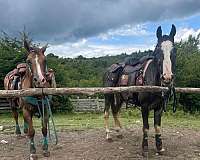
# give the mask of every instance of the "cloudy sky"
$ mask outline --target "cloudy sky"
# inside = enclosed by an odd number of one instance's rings
[[[0,30],[7,32],[11,35],[16,36],[25,27],[35,42],[45,43],[49,43],[49,47],[47,53],[51,52],[62,57],[77,57],[78,55],[82,55],[86,57],[97,57],[107,55],[114,55],[124,53],[130,53],[138,50],[153,49],[156,43],[156,37],[155,33],[158,26],[161,25],[164,34],[168,34],[170,31],[172,22],[177,28],[177,34],[175,38],[176,41],[185,40],[191,34],[195,36],[200,32],[200,0],[169,0],[165,1],[157,0],[14,0],[0,0]]]

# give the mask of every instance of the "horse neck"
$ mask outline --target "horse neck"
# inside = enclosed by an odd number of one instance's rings
[[[22,79],[21,82],[22,89],[31,88],[33,88],[33,76],[31,72],[30,68],[28,68],[25,74],[21,79]]]
[[[149,65],[145,73],[145,78],[144,76],[145,81],[145,85],[156,85],[156,86],[160,85],[160,74],[159,70],[158,61],[154,58],[153,60]]]

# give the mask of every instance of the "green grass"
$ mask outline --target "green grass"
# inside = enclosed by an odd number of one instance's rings
[[[54,117],[55,123],[57,127],[57,128],[72,129],[78,129],[99,128],[103,128],[104,126],[103,114],[91,113],[72,113],[70,114],[55,114]],[[199,114],[193,115],[187,114],[181,111],[177,111],[175,114],[169,111],[163,114],[162,122],[162,126],[187,128],[196,129],[200,129],[200,116]],[[120,118],[123,126],[127,127],[134,124],[138,124],[138,125],[142,126],[142,120],[140,111],[136,109],[132,109],[130,110],[123,110],[120,114]],[[12,114],[0,114],[0,125],[10,126],[14,125],[14,120],[11,115]],[[41,124],[41,120],[37,118],[34,118],[34,125],[39,127]],[[149,120],[151,128],[153,125],[153,113],[151,112]],[[113,119],[111,114],[110,119],[110,125],[113,126]],[[20,124],[22,124],[22,117],[20,114]]]

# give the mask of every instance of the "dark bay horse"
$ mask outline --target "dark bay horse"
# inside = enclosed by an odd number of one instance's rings
[[[44,54],[46,50],[47,46],[41,47],[43,48],[31,47],[30,44],[24,39],[24,46],[28,53],[27,56],[26,63],[17,64],[17,68],[7,74],[4,80],[4,85],[5,89],[16,89],[39,88],[52,88],[56,87],[55,77],[52,69],[47,70],[46,58]],[[33,125],[32,119],[35,112],[38,112],[39,108],[42,108],[42,103],[46,103],[42,100],[43,96],[34,97],[30,96],[26,97],[16,98],[11,100],[11,106],[12,110],[16,123],[16,134],[21,134],[21,132],[18,123],[18,117],[17,106],[20,106],[23,112],[24,124],[24,132],[27,133],[30,141],[30,159],[35,159],[37,158],[36,154],[36,150],[34,142],[34,138],[35,132]],[[47,113],[47,107],[44,107],[42,114],[43,121],[42,123],[43,145],[43,152],[44,156],[49,156],[48,146],[47,129],[47,125],[49,117]]]
[[[108,69],[104,75],[103,82],[104,80],[104,86],[108,87],[122,86],[141,85],[164,86],[169,87],[173,86],[174,76],[175,70],[176,54],[176,50],[174,44],[174,37],[176,33],[176,29],[173,24],[169,35],[162,35],[162,30],[160,25],[157,29],[157,44],[153,53],[153,56],[149,57],[144,57],[138,61],[131,59],[126,60],[126,62],[121,64],[114,64]],[[109,108],[111,107],[112,112],[115,124],[115,126],[119,129],[122,127],[118,118],[119,111],[123,102],[127,103],[129,102],[137,105],[141,107],[142,116],[143,122],[143,137],[142,146],[143,154],[147,156],[148,150],[148,133],[149,129],[148,116],[150,110],[154,110],[154,119],[155,137],[157,153],[161,153],[165,150],[162,146],[161,131],[160,127],[161,125],[161,116],[166,104],[166,96],[169,96],[168,93],[160,93],[141,92],[139,93],[131,93],[109,94],[105,94],[105,105],[104,114],[106,134],[106,139],[111,139],[110,132],[108,125],[109,113]]]

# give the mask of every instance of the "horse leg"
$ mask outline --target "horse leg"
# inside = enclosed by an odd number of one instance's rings
[[[28,134],[28,123],[24,117],[24,134]]]
[[[109,124],[109,111],[111,103],[110,101],[113,99],[113,95],[105,95],[105,101],[104,116],[104,121],[106,133],[106,140],[111,141],[112,139],[110,135]]]
[[[42,150],[43,148],[43,154],[45,157],[49,157],[50,156],[50,152],[48,150],[48,144],[47,129],[47,125],[49,120],[49,116],[47,107],[47,105],[43,111],[46,113],[42,114],[45,116],[41,118],[43,118],[42,123],[42,127],[43,141]]]
[[[161,125],[161,116],[162,112],[159,110],[154,110],[154,121],[155,135],[156,149],[157,147],[157,153],[162,154],[165,150],[162,146],[161,131],[160,127]]]
[[[26,107],[23,107],[23,116],[25,120],[28,124],[28,135],[30,142],[30,159],[37,159],[37,156],[34,154],[36,154],[36,150],[34,142],[35,129],[34,131],[32,120],[32,116],[31,111],[27,110]]]
[[[119,111],[121,107],[122,103],[121,99],[120,98],[120,97],[117,98],[115,94],[114,97],[114,103],[111,104],[111,107],[114,120],[115,126],[116,133],[117,132],[119,133],[117,137],[120,138],[122,138],[122,135],[121,130],[122,126],[119,119]]]
[[[143,125],[143,133],[142,148],[143,156],[148,156],[148,137],[149,125],[148,120],[149,110],[145,108],[142,107],[142,111]]]
[[[19,135],[20,137],[21,133],[18,121],[18,112],[16,107],[12,106],[11,111],[12,109],[12,114],[15,120],[16,126],[15,124],[16,129],[15,132],[18,137]]]

